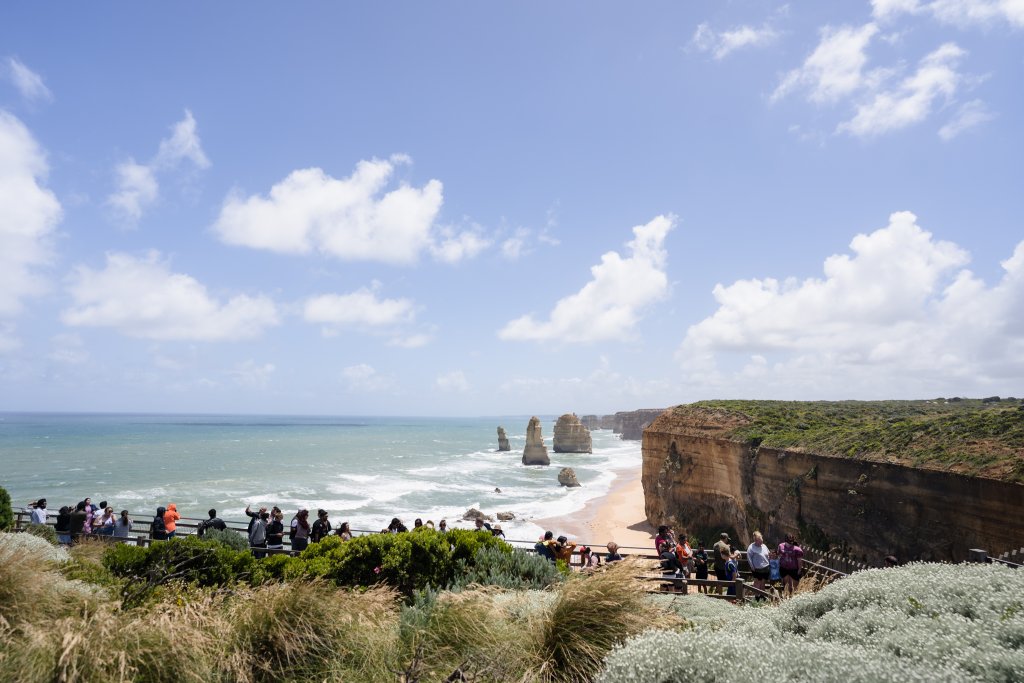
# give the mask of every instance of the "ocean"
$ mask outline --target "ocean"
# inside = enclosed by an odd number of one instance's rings
[[[197,415],[66,414],[0,414],[0,485],[8,489],[16,507],[43,496],[52,511],[90,496],[95,504],[106,499],[115,510],[128,509],[141,520],[152,515],[157,506],[174,502],[184,517],[205,518],[208,508],[216,508],[224,519],[244,519],[244,506],[279,505],[289,518],[299,506],[327,510],[334,525],[347,520],[354,529],[379,531],[397,516],[411,529],[414,519],[447,520],[450,526],[471,527],[460,517],[471,506],[491,515],[511,511],[517,519],[501,523],[508,539],[534,540],[543,530],[533,520],[571,516],[592,499],[606,495],[619,471],[641,467],[640,441],[623,441],[609,430],[592,430],[594,454],[562,454],[553,452],[551,440],[555,417],[541,418],[552,465],[524,467],[521,460],[529,417],[436,418]],[[558,485],[557,474],[562,467],[573,467],[582,486],[571,490]],[[512,451],[497,453],[497,426],[506,428]]]

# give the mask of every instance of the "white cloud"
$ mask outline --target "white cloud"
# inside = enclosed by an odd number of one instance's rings
[[[424,333],[415,333],[405,336],[396,336],[389,340],[388,345],[393,347],[409,349],[420,348],[427,345],[433,339],[432,335]]]
[[[305,302],[303,315],[307,322],[323,324],[334,327],[388,327],[411,322],[415,314],[415,305],[413,301],[405,298],[393,299],[379,299],[376,293],[379,284],[375,283],[374,289],[363,288],[347,294],[325,294],[312,297]]]
[[[400,264],[411,263],[432,244],[431,230],[442,203],[442,183],[433,179],[420,188],[403,185],[386,192],[397,163],[409,163],[406,156],[394,156],[389,160],[360,161],[351,177],[335,179],[318,168],[295,170],[271,189],[267,196],[228,196],[212,228],[225,243],[285,253],[305,254],[315,250],[345,260],[366,260]]]
[[[824,279],[743,280],[713,289],[718,311],[689,328],[678,355],[690,382],[702,384],[703,390],[768,396],[871,397],[981,391],[1014,391],[1024,376],[1024,241],[1003,264],[1004,276],[997,285],[989,287],[964,268],[970,256],[954,243],[938,240],[918,226],[914,213],[892,213],[888,227],[855,237],[851,243],[852,255],[834,255],[824,262]],[[732,369],[720,367],[731,362]]]
[[[457,233],[453,228],[442,228],[436,242],[430,246],[431,253],[436,260],[450,264],[454,264],[466,259],[472,259],[485,249],[491,245],[492,241],[482,235],[478,226],[473,229]]]
[[[117,189],[107,197],[107,205],[113,208],[126,223],[133,225],[139,221],[143,214],[159,198],[159,184],[156,173],[164,174],[177,170],[185,160],[199,169],[209,168],[210,162],[202,148],[193,114],[186,109],[184,118],[173,125],[171,135],[161,140],[157,153],[148,164],[140,164],[131,158],[118,164],[115,168]]]
[[[250,359],[238,364],[233,370],[227,373],[233,380],[239,386],[251,389],[265,389],[269,384],[271,378],[276,369],[274,365],[270,363],[266,363],[261,365]]]
[[[988,109],[984,102],[976,99],[965,103],[960,106],[955,116],[939,130],[939,136],[945,141],[949,141],[966,131],[992,120],[995,116]]]
[[[22,96],[29,101],[53,101],[53,96],[40,75],[33,71],[16,58],[10,56],[7,61],[7,76]]]
[[[929,116],[936,100],[942,98],[949,100],[954,97],[964,77],[955,69],[966,52],[953,43],[946,43],[922,59],[916,72],[903,80],[893,89],[877,92],[870,101],[858,106],[856,115],[851,119],[839,125],[838,130],[864,137],[877,135],[899,129],[922,121]]]
[[[162,261],[158,252],[152,251],[142,258],[120,253],[107,254],[106,268],[97,271],[85,266],[78,266],[71,277],[69,289],[75,304],[61,314],[62,322],[71,326],[111,327],[128,336],[161,340],[217,341],[257,337],[266,328],[278,324],[278,314],[273,302],[265,296],[237,295],[222,303],[209,295],[205,287],[189,275],[171,272],[167,263]]]
[[[458,370],[437,376],[435,383],[436,387],[442,391],[456,393],[467,393],[470,389],[470,385],[464,374],[461,370]]]
[[[39,268],[48,264],[52,257],[51,241],[54,229],[61,219],[62,209],[53,192],[41,185],[48,171],[44,154],[27,128],[14,116],[0,109],[0,316],[14,315],[20,312],[25,298],[41,293],[45,288],[45,283],[38,273]]]
[[[509,322],[497,333],[501,339],[542,341],[581,342],[629,338],[645,307],[665,296],[668,290],[668,280],[665,270],[667,254],[663,246],[667,233],[676,225],[674,216],[655,217],[649,224],[633,227],[634,239],[627,244],[631,254],[625,259],[616,252],[608,252],[601,257],[601,263],[591,267],[592,279],[577,293],[558,300],[547,321],[538,321],[530,313]]]
[[[342,378],[345,382],[349,391],[361,393],[376,393],[394,390],[396,383],[394,377],[381,375],[370,365],[364,363],[346,367],[341,372]]]
[[[780,34],[768,24],[758,27],[743,25],[730,30],[716,32],[706,23],[702,23],[697,28],[691,40],[691,46],[699,51],[712,53],[713,57],[720,60],[736,50],[747,47],[757,47],[769,45],[778,40]]]
[[[949,24],[964,28],[974,25],[986,25],[1000,21],[1005,21],[1015,28],[1024,28],[1024,3],[1019,0],[933,0],[929,3],[918,0],[872,0],[873,14],[879,21],[892,19],[902,14],[928,14],[941,23]]]
[[[808,91],[808,99],[815,103],[833,103],[867,86],[878,74],[865,74],[864,67],[867,62],[866,50],[872,39],[878,32],[878,27],[872,22],[859,27],[843,26],[836,28],[827,26],[821,29],[821,39],[817,47],[806,59],[802,66],[787,73],[771,96],[772,101],[776,101],[797,90],[803,89]]]
[[[525,245],[525,241],[523,237],[519,235],[506,239],[502,242],[500,247],[503,257],[511,261],[518,260],[524,251]]]
[[[136,163],[133,159],[129,159],[117,165],[116,170],[118,189],[108,197],[107,203],[132,223],[137,222],[141,217],[145,209],[155,202],[159,194],[159,185],[156,179],[153,169],[149,166]]]
[[[502,240],[499,247],[502,257],[510,261],[516,261],[534,251],[534,242],[547,246],[559,246],[561,241],[547,233],[547,228],[537,231],[521,227],[515,229],[511,236]]]

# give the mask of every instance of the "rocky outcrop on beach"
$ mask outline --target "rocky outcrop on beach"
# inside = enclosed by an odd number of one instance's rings
[[[556,453],[592,453],[592,439],[589,431],[575,414],[571,413],[559,416],[553,431],[553,448]]]
[[[497,429],[498,441],[498,451],[501,452],[510,451],[510,444],[505,431],[503,427],[499,426]]]
[[[570,487],[579,487],[581,486],[573,469],[568,467],[566,467],[561,469],[558,475],[558,481],[561,486]]]
[[[505,511],[507,512],[499,512],[495,515],[499,521],[510,521],[515,519],[514,513]]]
[[[462,519],[465,520],[470,520],[470,521],[478,519],[489,521],[493,519],[490,515],[487,515],[475,508],[470,508],[463,514]]]
[[[527,465],[550,465],[550,460],[547,449],[544,443],[541,428],[541,423],[538,417],[532,416],[528,424],[526,442],[522,459],[522,464]]]

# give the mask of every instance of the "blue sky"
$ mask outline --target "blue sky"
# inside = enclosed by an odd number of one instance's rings
[[[1024,175],[1024,7],[1012,0],[866,0],[846,3],[438,3],[257,5],[228,2],[174,7],[123,3],[98,6],[9,3],[0,8],[0,410],[456,415],[608,412],[719,397],[800,399],[893,398],[1024,393]]]

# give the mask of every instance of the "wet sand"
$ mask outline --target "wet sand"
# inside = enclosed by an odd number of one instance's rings
[[[653,539],[656,531],[646,520],[644,509],[644,497],[641,479],[641,469],[639,465],[635,470],[619,471],[608,495],[589,501],[583,509],[569,517],[533,520],[536,524],[552,531],[557,535],[563,534],[579,544],[585,544],[602,551],[609,541],[614,540],[625,550],[631,552],[638,550],[653,553]]]

